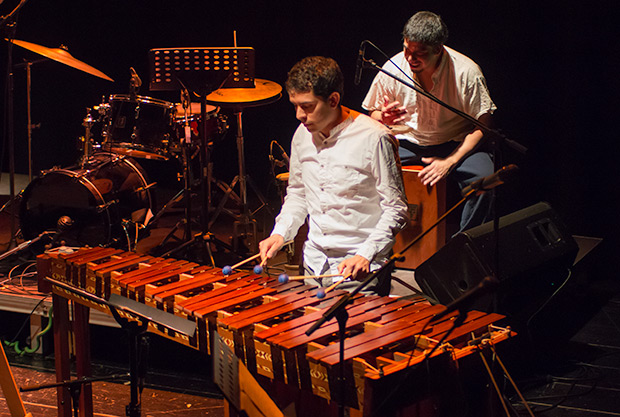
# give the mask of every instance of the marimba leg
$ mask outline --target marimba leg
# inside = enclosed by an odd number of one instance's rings
[[[69,344],[69,312],[68,305],[69,301],[56,294],[53,294],[53,305],[54,311],[53,318],[56,382],[59,383],[70,379]],[[72,417],[72,407],[71,409],[72,400],[69,392],[65,387],[59,386],[57,389],[57,408],[59,417]]]
[[[92,376],[92,371],[90,345],[89,308],[75,302],[73,306],[74,312],[74,319],[73,328],[75,339],[76,361],[76,372],[78,380],[83,377],[88,378]],[[81,415],[89,416],[93,415],[92,386],[89,382],[81,386],[79,403]]]

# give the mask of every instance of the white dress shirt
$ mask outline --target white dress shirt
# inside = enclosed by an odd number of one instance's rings
[[[348,110],[350,116],[331,130],[328,138],[320,133],[311,134],[301,123],[292,139],[289,182],[286,197],[272,233],[282,235],[285,241],[292,240],[308,215],[309,217],[308,240],[304,246],[304,263],[317,274],[323,273],[327,270],[337,274],[337,265],[346,258],[358,254],[371,261],[371,270],[377,268],[386,261],[394,241],[394,236],[407,222],[407,208],[400,167],[396,157],[396,144],[388,129],[380,123],[358,112]]]

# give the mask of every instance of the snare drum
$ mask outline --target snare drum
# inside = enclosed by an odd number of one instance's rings
[[[227,116],[219,113],[219,108],[211,105],[206,105],[207,119],[206,133],[207,137],[207,143],[218,142],[228,130]],[[200,103],[191,102],[187,114],[187,121],[190,128],[190,144],[195,146],[200,144],[200,133],[201,107]],[[175,121],[176,141],[172,144],[170,148],[173,152],[180,150],[180,146],[185,139],[185,110],[181,104],[176,104]]]
[[[169,156],[169,143],[174,131],[173,127],[175,108],[173,103],[148,97],[138,96],[133,100],[130,95],[110,95],[109,123],[106,127],[105,149],[116,153],[139,158],[166,160]]]
[[[93,155],[83,166],[74,166],[63,169],[56,168],[46,171],[32,181],[24,191],[20,207],[20,225],[24,239],[31,239],[46,231],[59,231],[62,239],[72,246],[94,246],[111,244],[116,239],[122,239],[124,221],[134,224],[145,224],[152,215],[153,204],[148,186],[145,171],[129,157],[103,153]]]

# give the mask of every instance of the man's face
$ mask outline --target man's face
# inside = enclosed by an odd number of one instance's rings
[[[441,49],[432,47],[421,43],[410,41],[406,39],[403,41],[405,57],[413,73],[418,74],[426,70],[435,70],[437,62],[440,56]]]
[[[317,96],[312,92],[291,92],[289,94],[289,99],[295,108],[296,117],[306,128],[310,133],[321,132],[327,136],[337,116],[337,106],[338,102],[337,93],[332,93],[329,98],[325,100]]]

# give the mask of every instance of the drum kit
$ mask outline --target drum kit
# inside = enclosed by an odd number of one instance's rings
[[[236,58],[236,48],[197,48],[180,51],[185,54],[209,53],[208,60],[196,65],[185,82],[183,76],[190,68],[181,68],[172,81],[168,78],[162,81],[156,73],[151,79],[150,90],[181,89],[181,103],[175,103],[137,94],[142,81],[131,67],[130,94],[113,94],[101,103],[88,109],[83,123],[85,134],[80,143],[81,156],[75,165],[64,168],[55,167],[41,172],[19,195],[19,223],[25,243],[40,239],[43,234],[52,234],[70,246],[111,246],[133,250],[140,237],[145,236],[173,201],[185,200],[185,218],[180,222],[184,230],[182,248],[197,240],[205,244],[212,264],[211,244],[221,244],[233,252],[238,250],[237,241],[246,237],[248,250],[255,250],[257,245],[256,222],[247,202],[247,184],[253,185],[245,170],[244,143],[242,128],[242,113],[245,108],[271,103],[281,98],[281,88],[277,83],[253,78],[253,49],[251,56],[251,74],[240,74],[238,66],[226,62],[226,53]],[[217,208],[211,209],[212,164],[210,154],[212,146],[223,138],[229,128],[227,116],[219,112],[223,108],[230,109],[236,118],[239,173],[229,185],[219,185],[225,193]],[[184,188],[155,214],[153,185],[138,160],[168,161],[175,158],[182,162]],[[97,77],[112,81],[107,75],[76,59],[63,48],[51,48],[13,39],[14,44]],[[239,210],[234,212],[233,246],[223,243],[212,236],[210,229],[230,197],[240,203]],[[201,215],[194,221],[190,203],[192,195],[202,197]],[[204,74],[207,88],[193,89],[199,74]],[[193,172],[194,158],[200,156],[198,174]],[[192,87],[193,97],[199,97],[200,102],[191,102],[188,86]],[[211,69],[218,70],[215,83],[210,73]],[[218,59],[221,54],[224,64],[207,61]],[[191,229],[197,225],[200,230],[196,235]],[[159,54],[173,50],[151,50]],[[263,205],[265,200],[255,188]],[[153,74],[160,69],[151,67]],[[239,193],[233,191],[238,184]]]

